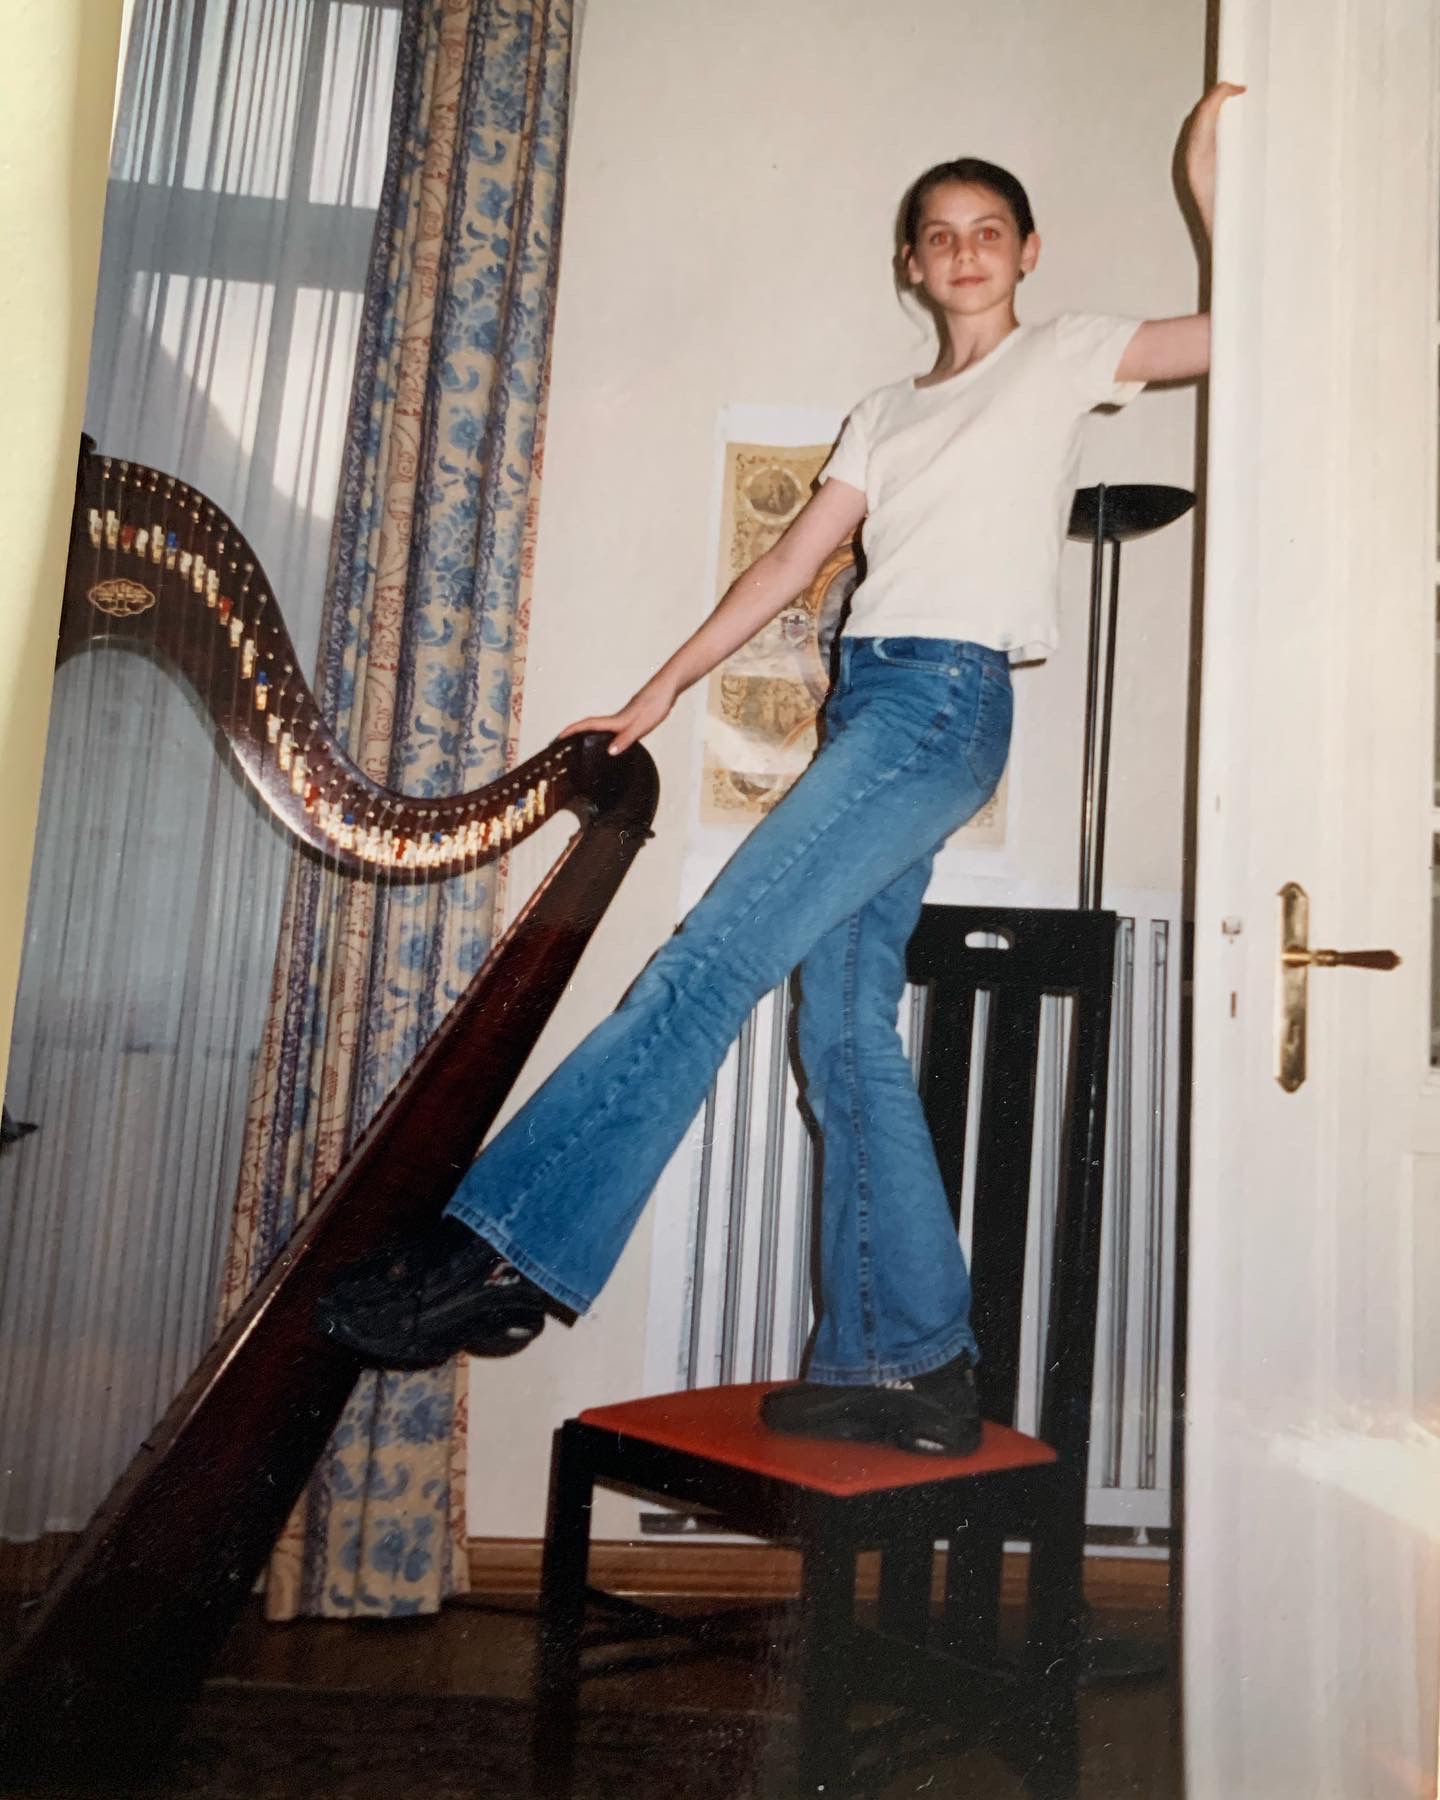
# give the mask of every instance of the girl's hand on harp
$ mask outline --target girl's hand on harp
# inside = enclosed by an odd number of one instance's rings
[[[557,735],[562,738],[590,731],[613,732],[614,736],[608,753],[616,756],[647,735],[670,715],[676,696],[675,689],[657,677],[646,683],[619,712],[611,715],[589,716],[568,725]]]

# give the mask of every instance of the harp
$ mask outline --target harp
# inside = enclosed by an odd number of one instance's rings
[[[491,784],[451,798],[414,800],[371,782],[336,742],[298,668],[293,645],[255,555],[237,527],[197,491],[150,468],[95,456],[88,442],[81,456],[60,637],[61,661],[101,634],[164,662],[187,683],[260,800],[302,847],[359,882],[410,884],[438,880],[499,856],[565,810],[579,827],[326,1186],[277,1263],[209,1349],[74,1546],[0,1671],[0,1755],[14,1769],[130,1746],[142,1756],[171,1730],[242,1605],[350,1393],[359,1366],[312,1329],[315,1303],[335,1272],[387,1235],[434,1218],[480,1144],[633,856],[647,838],[659,790],[652,760],[638,747],[611,759],[602,735],[560,741]]]

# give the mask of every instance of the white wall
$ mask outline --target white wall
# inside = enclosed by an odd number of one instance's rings
[[[725,405],[751,403],[844,409],[869,388],[930,363],[930,330],[896,303],[889,271],[894,209],[908,182],[929,163],[971,152],[1010,166],[1028,186],[1044,244],[1039,272],[1022,289],[1022,318],[1081,308],[1157,317],[1194,308],[1197,265],[1170,185],[1174,135],[1203,77],[1204,0],[891,0],[724,0],[589,0],[579,66],[522,751],[529,754],[571,718],[619,703],[702,617],[712,599],[711,519],[715,419]],[[542,1530],[550,1431],[579,1407],[640,1392],[649,1235],[643,1222],[593,1314],[570,1333],[555,1327],[520,1362],[475,1366],[472,1390],[470,1523],[475,1535],[537,1536]],[[1118,887],[1179,888],[1191,542],[1188,522],[1126,552],[1107,875]],[[612,1004],[674,922],[688,823],[698,690],[650,741],[664,784],[657,834],[603,924],[526,1077],[528,1089]],[[1029,887],[1071,892],[1075,880],[1087,555],[1067,552],[1067,638],[1058,656],[1018,680],[1024,775],[1010,864]],[[1186,391],[1143,396],[1120,416],[1093,419],[1082,480],[1193,483],[1194,396]],[[602,1504],[596,1532],[619,1532],[633,1512]]]

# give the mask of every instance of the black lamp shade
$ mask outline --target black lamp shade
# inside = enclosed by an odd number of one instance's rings
[[[1104,536],[1107,542],[1122,542],[1138,538],[1172,523],[1193,507],[1196,498],[1190,490],[1171,486],[1144,484],[1122,484],[1104,487]],[[1076,490],[1068,530],[1069,538],[1091,543],[1095,542],[1101,489],[1097,486]]]

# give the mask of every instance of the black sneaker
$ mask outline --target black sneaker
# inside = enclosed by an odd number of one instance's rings
[[[973,1453],[981,1442],[981,1421],[972,1355],[966,1350],[950,1362],[921,1376],[877,1385],[833,1386],[802,1382],[779,1387],[762,1397],[761,1415],[765,1425],[778,1432],[829,1439],[879,1443],[922,1454],[961,1456]]]
[[[386,1247],[353,1266],[337,1280],[319,1304],[317,1321],[321,1334],[378,1368],[408,1370],[438,1366],[460,1351],[483,1356],[510,1355],[526,1347],[543,1330],[548,1297],[487,1242],[454,1219],[444,1218],[429,1233]]]

